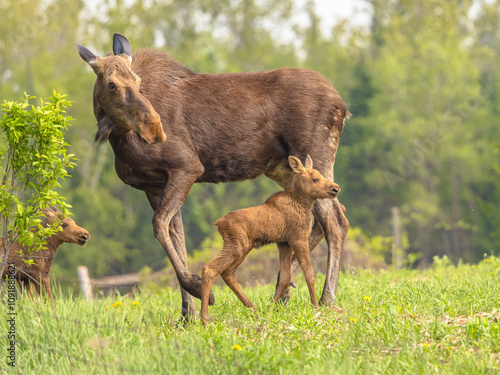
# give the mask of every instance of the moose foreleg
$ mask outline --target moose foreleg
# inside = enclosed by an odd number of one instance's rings
[[[201,276],[190,273],[182,259],[179,255],[173,243],[170,233],[171,221],[183,204],[191,187],[199,175],[189,173],[182,171],[173,171],[168,173],[168,183],[163,191],[153,218],[153,227],[154,235],[163,247],[175,271],[181,287],[197,298],[201,298]],[[214,304],[214,297],[211,292],[209,304]]]
[[[182,220],[181,210],[178,210],[174,216],[171,222],[170,227],[170,235],[174,245],[175,249],[181,260],[186,268],[188,267],[187,262],[187,251],[186,249],[184,232]],[[184,289],[181,286],[182,306],[182,315],[185,320],[195,319],[197,315],[197,312],[193,297]]]

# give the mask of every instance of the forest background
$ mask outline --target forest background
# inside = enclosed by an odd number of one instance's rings
[[[96,124],[92,109],[94,74],[76,54],[75,41],[102,55],[110,51],[113,32],[122,33],[130,39],[133,49],[153,47],[167,51],[177,60],[196,71],[210,73],[268,70],[286,66],[308,67],[325,75],[340,93],[353,115],[344,129],[335,165],[335,180],[343,189],[338,199],[345,205],[351,226],[350,247],[385,262],[390,262],[392,228],[391,207],[400,207],[407,264],[425,267],[436,256],[446,255],[454,261],[472,262],[482,258],[484,253],[498,255],[500,246],[500,140],[498,128],[500,117],[500,1],[366,0],[370,21],[362,25],[346,19],[337,20],[329,30],[322,27],[325,15],[317,14],[312,0],[300,5],[291,0],[106,0],[97,2],[58,0],[0,0],[0,99],[19,100],[27,93],[42,97],[50,97],[53,89],[66,94],[74,102],[68,114],[75,118],[66,138],[79,161],[60,191],[72,206],[75,220],[91,233],[92,238],[84,249],[65,247],[57,255],[54,274],[74,279],[77,264],[88,265],[92,277],[140,271],[147,265],[157,270],[166,267],[166,255],[152,234],[151,221],[153,213],[143,193],[127,186],[118,179],[114,170],[114,158],[109,144],[99,145],[93,142]],[[263,177],[240,183],[194,186],[182,210],[188,250],[191,254],[219,246],[213,221],[232,210],[259,204],[280,188],[274,182]],[[298,14],[307,21],[297,23]]]

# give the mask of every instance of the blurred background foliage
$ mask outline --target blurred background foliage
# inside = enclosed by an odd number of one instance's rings
[[[113,32],[119,32],[130,38],[133,48],[154,47],[167,51],[176,59],[196,71],[209,73],[275,69],[284,66],[301,66],[322,72],[338,90],[354,116],[347,122],[337,156],[335,178],[342,188],[340,199],[345,205],[352,228],[347,249],[353,262],[359,254],[366,254],[364,264],[374,267],[390,260],[391,206],[400,206],[406,252],[424,267],[437,255],[447,255],[451,260],[477,261],[486,253],[498,253],[500,241],[500,140],[498,128],[500,117],[500,1],[388,0],[366,0],[372,12],[369,25],[355,25],[347,19],[338,21],[327,33],[321,26],[322,16],[315,13],[312,0],[300,7],[292,0],[108,0],[84,2],[80,0],[1,0],[0,5],[0,99],[19,100],[24,92],[43,97],[49,96],[53,89],[67,94],[74,103],[69,114],[76,119],[66,137],[79,161],[61,190],[72,206],[75,220],[91,232],[92,238],[85,248],[66,246],[59,252],[54,270],[55,274],[73,278],[77,264],[88,264],[92,277],[138,271],[147,265],[155,270],[165,267],[165,254],[153,236],[151,226],[152,212],[143,193],[126,186],[115,175],[111,147],[93,143],[96,124],[92,110],[93,72],[79,59],[74,45],[75,41],[102,55],[110,51]],[[219,249],[214,220],[232,210],[261,203],[280,188],[266,177],[237,184],[195,185],[183,209],[187,246],[192,257],[196,250]],[[307,25],[296,25],[296,14],[306,14]]]

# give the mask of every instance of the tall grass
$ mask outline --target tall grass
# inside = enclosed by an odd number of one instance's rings
[[[152,293],[145,291],[135,296],[107,297],[89,303],[59,290],[54,303],[21,297],[16,303],[16,368],[10,368],[2,357],[0,364],[2,371],[7,373],[80,374],[217,374],[318,373],[335,374],[358,373],[433,373],[448,374],[499,373],[500,369],[500,259],[489,258],[479,264],[454,266],[439,261],[434,268],[424,271],[412,270],[344,273],[339,284],[338,305],[342,310],[311,307],[306,286],[302,279],[298,278],[299,289],[292,291],[292,300],[285,306],[275,306],[269,303],[274,287],[270,285],[244,290],[256,305],[260,316],[254,317],[227,288],[215,287],[216,305],[210,308],[211,323],[204,327],[197,322],[184,326],[178,324],[180,300],[179,291],[170,289]],[[0,321],[1,333],[7,333],[6,313]],[[324,278],[318,274],[316,285],[319,294]]]

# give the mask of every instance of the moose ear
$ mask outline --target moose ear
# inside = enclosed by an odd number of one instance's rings
[[[309,156],[311,155],[307,155],[307,157],[305,163],[305,168],[309,168],[312,169],[313,167],[313,161],[311,157]]]
[[[116,32],[113,36],[113,49],[114,55],[119,55],[124,54],[128,57],[131,62],[132,59],[132,52],[131,45],[128,39],[124,36]]]
[[[75,42],[77,49],[78,53],[82,60],[86,62],[95,71],[97,67],[97,62],[100,57],[94,55],[91,51],[84,47],[76,43]]]
[[[290,155],[288,159],[289,160],[289,164],[291,168],[294,172],[299,174],[303,172],[304,171],[304,167],[300,160],[299,159],[295,157]]]

